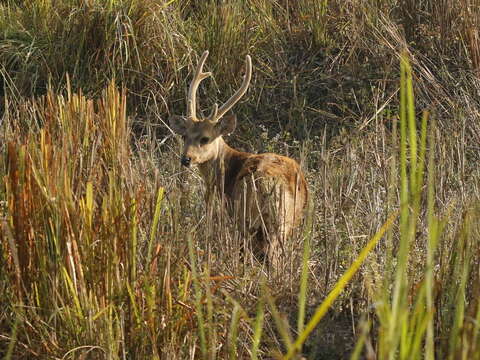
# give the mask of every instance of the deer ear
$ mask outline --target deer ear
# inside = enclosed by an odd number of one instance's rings
[[[226,116],[221,119],[219,123],[215,126],[217,130],[219,135],[227,135],[235,131],[236,125],[236,116],[235,114],[231,114]]]
[[[176,115],[172,115],[169,119],[169,123],[171,128],[176,134],[183,135],[186,133],[187,129],[189,126],[189,119],[183,116]]]

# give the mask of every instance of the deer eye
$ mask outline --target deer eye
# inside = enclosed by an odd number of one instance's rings
[[[210,139],[207,137],[202,137],[200,140],[200,144],[202,145],[206,145],[209,141]]]

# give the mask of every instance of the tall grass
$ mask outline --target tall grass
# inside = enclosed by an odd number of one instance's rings
[[[0,4],[0,178],[0,355],[8,359],[53,358],[297,358],[388,358],[467,359],[479,357],[479,206],[480,182],[478,146],[480,139],[475,25],[479,10],[468,1],[425,2],[243,1],[52,1],[7,1]],[[209,48],[214,79],[200,89],[200,109],[227,98],[240,82],[245,53],[254,58],[254,75],[248,96],[236,107],[240,130],[227,141],[245,150],[274,151],[300,159],[307,174],[312,202],[305,224],[285,247],[288,258],[276,277],[245,248],[244,240],[216,202],[212,217],[205,216],[202,185],[194,172],[180,169],[177,144],[164,124],[170,113],[184,113],[185,90],[198,55]]]
[[[125,354],[160,357],[161,351],[169,351],[175,338],[167,333],[174,332],[178,335],[189,328],[189,306],[175,306],[172,297],[179,301],[189,297],[189,276],[172,283],[170,271],[171,249],[168,243],[153,243],[159,230],[164,228],[166,219],[161,210],[163,189],[145,192],[148,186],[132,165],[125,92],[119,92],[112,81],[98,102],[68,91],[65,97],[48,92],[44,98],[29,103],[30,112],[19,109],[15,114],[18,118],[28,116],[42,125],[41,129],[10,139],[4,156],[7,166],[4,192],[7,205],[5,220],[2,224],[3,262],[12,282],[6,288],[4,303],[16,324],[21,324],[21,331],[16,330],[17,335],[5,333],[2,342],[16,347],[15,358],[45,355],[76,358],[92,353],[96,357],[116,358]],[[139,227],[147,218],[151,227]],[[139,266],[138,259],[148,259]],[[160,348],[161,338],[166,340]],[[165,320],[177,318],[175,322]]]

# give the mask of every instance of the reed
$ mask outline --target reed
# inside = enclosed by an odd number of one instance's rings
[[[58,358],[159,359],[268,358],[467,359],[480,357],[479,253],[480,174],[478,169],[480,134],[477,25],[479,12],[473,1],[459,0],[446,2],[234,0],[218,2],[128,0],[8,1],[0,3],[0,302],[0,356],[6,359]],[[170,114],[184,112],[186,84],[203,50],[211,50],[208,68],[216,77],[199,89],[200,112],[239,88],[244,56],[251,55],[255,69],[250,90],[236,108],[240,130],[231,145],[251,153],[265,150],[293,157],[301,163],[311,190],[311,203],[303,226],[283,248],[290,258],[276,275],[249,250],[249,243],[223,211],[221,201],[214,201],[212,216],[205,216],[201,181],[195,171],[180,168],[178,145],[166,125]]]

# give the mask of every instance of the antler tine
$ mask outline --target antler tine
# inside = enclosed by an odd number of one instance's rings
[[[213,106],[212,110],[209,116],[208,115],[208,119],[210,119],[210,121],[215,120],[217,117],[218,109],[218,105],[216,102]]]
[[[223,104],[216,112],[216,116],[210,119],[211,121],[216,122],[227,112],[238,102],[248,89],[251,78],[252,70],[252,66],[251,57],[247,54],[245,64],[246,62],[246,70],[242,84],[240,88],[234,93],[232,97]]]
[[[211,75],[211,72],[202,72],[203,66],[210,51],[206,50],[202,55],[197,66],[195,73],[190,85],[188,93],[187,102],[187,116],[193,119],[196,119],[196,95],[200,82],[204,79]]]

